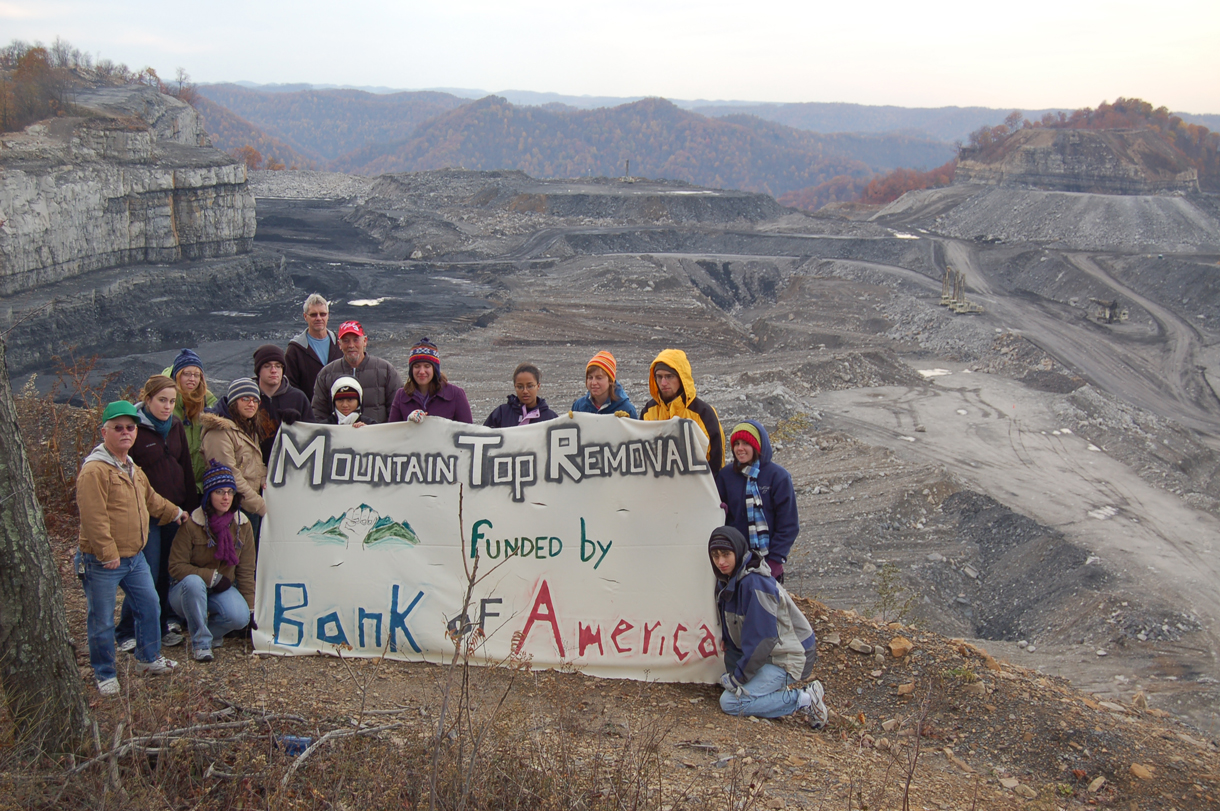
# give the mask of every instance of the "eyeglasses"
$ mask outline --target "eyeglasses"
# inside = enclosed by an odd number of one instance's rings
[[[202,377],[202,373],[198,371],[184,370],[179,373],[179,377],[190,379],[198,379]]]
[[[226,488],[222,489],[219,489],[212,491],[212,495],[218,495],[224,498],[231,498],[235,496],[235,490],[230,488]]]
[[[120,433],[128,433],[135,432],[137,428],[136,424],[132,423],[132,424],[123,423],[121,424],[113,424],[109,426],[109,429]]]

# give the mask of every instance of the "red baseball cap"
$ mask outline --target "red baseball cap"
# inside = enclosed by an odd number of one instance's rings
[[[366,335],[360,323],[354,320],[344,322],[340,327],[337,333],[337,337],[341,338],[348,334],[352,334],[363,337]]]

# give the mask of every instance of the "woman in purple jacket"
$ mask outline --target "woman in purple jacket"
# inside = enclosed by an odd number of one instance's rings
[[[448,382],[446,375],[440,369],[439,350],[426,336],[412,350],[409,361],[409,373],[402,389],[395,396],[390,410],[388,422],[410,420],[419,424],[426,416],[435,416],[469,424],[473,422],[469,402],[463,389]]]

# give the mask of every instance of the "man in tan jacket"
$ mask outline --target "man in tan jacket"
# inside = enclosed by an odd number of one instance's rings
[[[87,624],[90,658],[99,690],[106,697],[120,693],[115,664],[114,614],[118,587],[123,589],[133,608],[136,625],[136,670],[159,675],[170,672],[177,663],[160,655],[161,641],[159,601],[152,574],[142,553],[149,534],[150,514],[162,524],[184,521],[186,513],[154,492],[142,470],[127,455],[135,440],[137,413],[131,402],[115,401],[105,407],[101,429],[102,441],[87,457],[77,480],[77,501],[80,518],[80,549],[76,557],[77,571],[83,584],[88,606]]]

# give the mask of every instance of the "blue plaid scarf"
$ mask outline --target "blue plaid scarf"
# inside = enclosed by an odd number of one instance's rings
[[[756,459],[752,464],[741,469],[742,475],[746,476],[746,496],[745,500],[748,525],[748,539],[750,549],[765,557],[769,546],[769,528],[766,521],[762,499],[757,480],[760,468],[760,462]]]

